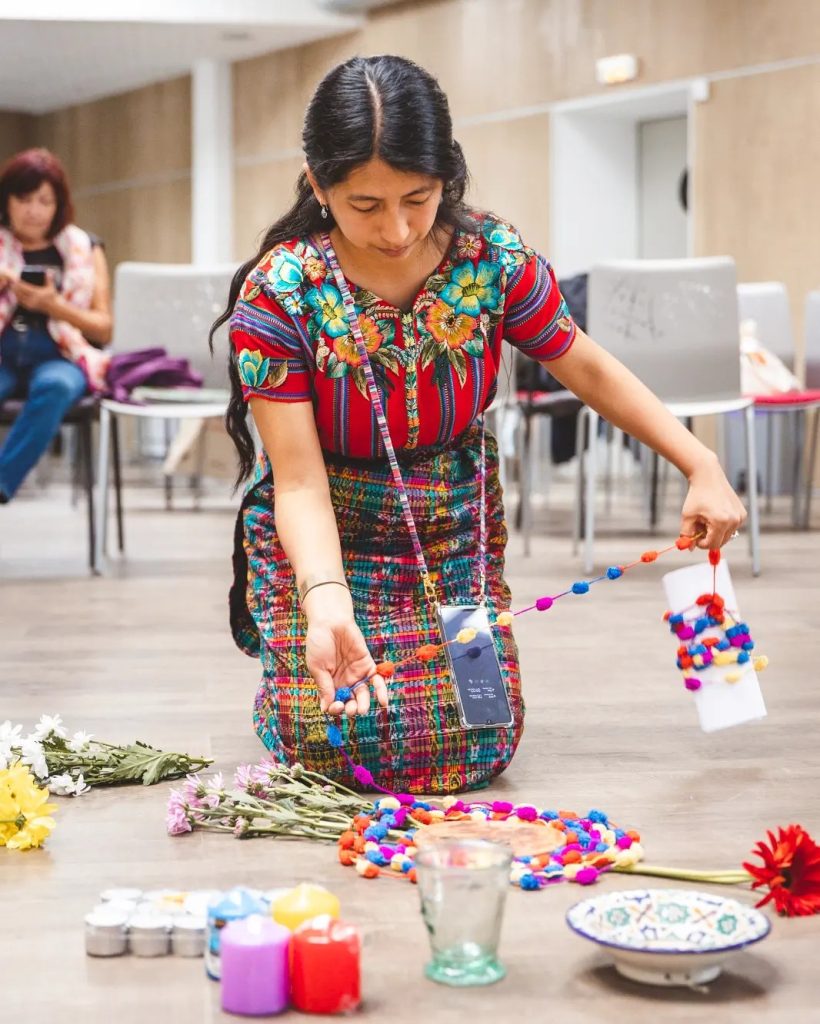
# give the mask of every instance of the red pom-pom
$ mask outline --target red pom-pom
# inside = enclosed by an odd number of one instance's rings
[[[693,548],[696,538],[684,536],[680,536],[675,543],[677,548],[682,551],[689,550]]]
[[[393,662],[389,661],[384,661],[376,664],[376,673],[385,679],[392,677],[395,670],[395,666]]]
[[[669,610],[668,610],[664,612],[663,617],[663,621],[668,621],[671,617],[673,613]]]
[[[713,601],[713,594],[701,594],[696,600],[696,604],[700,606],[705,606],[709,604]]]
[[[424,662],[432,661],[436,658],[439,652],[439,648],[437,645],[427,644],[428,645],[423,645],[416,649],[415,654],[418,659]]]
[[[709,563],[713,566],[717,566],[721,559],[721,553],[719,549],[710,549],[708,555],[709,559]]]
[[[640,557],[641,562],[648,563],[652,562],[656,560],[658,556],[658,552],[653,550],[643,552]]]

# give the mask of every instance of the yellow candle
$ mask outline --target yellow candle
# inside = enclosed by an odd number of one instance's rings
[[[303,883],[285,893],[271,904],[271,914],[275,921],[293,931],[305,921],[321,915],[327,915],[336,920],[340,915],[340,903],[337,897],[323,887],[308,883]]]

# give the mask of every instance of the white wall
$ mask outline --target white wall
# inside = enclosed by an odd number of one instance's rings
[[[601,112],[554,112],[551,123],[552,185],[551,258],[560,277],[587,271],[593,263],[609,259],[634,258],[638,257],[637,166],[637,143],[636,124],[632,119],[613,117]]]

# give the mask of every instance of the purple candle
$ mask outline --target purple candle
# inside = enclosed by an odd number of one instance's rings
[[[221,1006],[228,1013],[252,1016],[260,1016],[280,1013],[287,1007],[289,1000],[289,944],[291,935],[288,929],[260,915],[254,915],[228,923],[222,931],[220,939],[221,981]]]

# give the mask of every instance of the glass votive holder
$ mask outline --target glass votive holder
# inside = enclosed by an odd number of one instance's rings
[[[503,912],[509,884],[512,850],[503,844],[489,841],[463,839],[432,842],[419,849],[415,860],[422,915],[429,934],[432,958],[425,968],[425,975],[433,981],[454,986],[486,985],[499,980],[507,974],[497,955]]]

